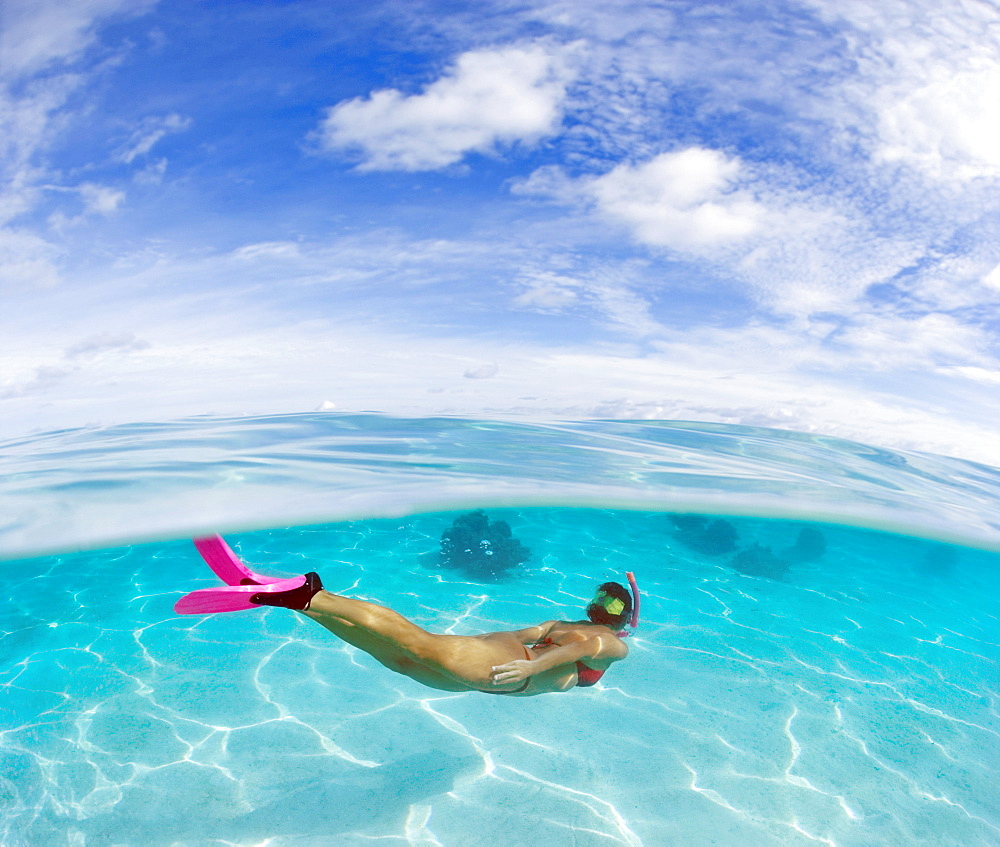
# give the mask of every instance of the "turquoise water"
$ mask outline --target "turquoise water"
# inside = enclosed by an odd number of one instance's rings
[[[994,771],[1000,758],[1000,610],[996,589],[1000,563],[1000,473],[988,467],[934,456],[902,454],[805,434],[686,423],[525,424],[308,415],[234,420],[211,419],[43,434],[0,445],[6,473],[0,485],[0,715],[0,843],[7,845],[333,844],[524,845],[999,844],[1000,802]],[[629,656],[593,688],[528,699],[436,692],[388,671],[301,616],[278,608],[204,617],[177,617],[171,606],[185,592],[217,583],[185,537],[217,528],[254,569],[288,575],[315,568],[330,589],[390,605],[428,629],[465,634],[577,617],[595,582],[635,571],[643,592],[643,618]],[[527,564],[498,580],[438,566],[439,537],[459,513],[482,506],[533,551]],[[725,515],[737,535],[733,550],[706,553],[678,530],[677,512]],[[776,579],[739,572],[739,553],[758,545],[784,564]],[[821,532],[822,549],[795,552],[803,528]]]

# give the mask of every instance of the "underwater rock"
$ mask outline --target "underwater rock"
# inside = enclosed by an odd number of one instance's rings
[[[715,556],[729,553],[736,549],[738,534],[733,524],[724,519],[711,520],[703,515],[673,514],[669,516],[675,528],[674,537],[688,548],[701,554]]]
[[[793,546],[783,551],[781,555],[783,559],[796,564],[812,562],[822,557],[826,551],[826,539],[822,532],[815,528],[807,527],[800,530],[797,540]]]
[[[457,569],[478,580],[496,580],[530,559],[530,550],[513,537],[510,527],[505,521],[490,521],[484,511],[478,510],[459,516],[441,537],[440,565]]]
[[[732,568],[746,575],[769,578],[782,581],[788,573],[789,563],[775,555],[770,548],[755,543],[739,552],[729,563]]]

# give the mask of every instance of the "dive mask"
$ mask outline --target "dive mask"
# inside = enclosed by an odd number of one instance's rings
[[[625,609],[625,604],[622,599],[608,595],[605,591],[599,589],[589,605],[601,607],[610,615],[616,617],[622,615]]]

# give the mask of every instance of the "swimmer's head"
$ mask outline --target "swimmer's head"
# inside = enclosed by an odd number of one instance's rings
[[[616,582],[607,582],[600,586],[587,608],[587,618],[594,623],[605,625],[615,628],[622,628],[630,618],[632,607],[632,597],[628,589]]]

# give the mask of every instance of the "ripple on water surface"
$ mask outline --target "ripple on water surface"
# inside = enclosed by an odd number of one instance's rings
[[[210,418],[63,431],[0,443],[0,558],[185,536],[226,527],[255,528],[485,506],[561,505],[698,511],[830,521],[912,534],[1000,551],[1000,470],[975,463],[925,454],[903,454],[844,440],[802,433],[691,422],[610,421],[522,423],[444,419],[396,419],[373,415],[289,415],[253,418]]]

